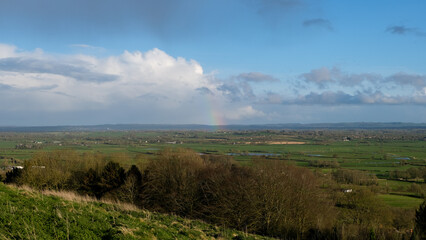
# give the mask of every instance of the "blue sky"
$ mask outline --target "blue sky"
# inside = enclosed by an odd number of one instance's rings
[[[129,0],[125,1],[97,0],[88,1],[50,0],[7,0],[0,2],[0,110],[0,125],[46,125],[122,123],[178,123],[223,124],[349,122],[358,121],[371,122],[426,122],[426,2],[420,0],[400,1],[393,0],[371,1],[303,0],[181,0]]]

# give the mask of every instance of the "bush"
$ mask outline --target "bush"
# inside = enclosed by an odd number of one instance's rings
[[[309,169],[288,165],[284,161],[255,158],[251,167],[237,165],[229,156],[201,156],[192,150],[182,149],[166,149],[159,152],[156,158],[146,163],[143,173],[134,164],[127,172],[116,162],[110,161],[106,163],[104,156],[92,154],[79,155],[74,152],[37,153],[31,160],[27,161],[23,170],[15,169],[6,174],[6,182],[25,184],[41,189],[67,189],[98,198],[110,198],[125,201],[150,210],[175,214],[185,217],[201,219],[209,222],[250,232],[287,239],[334,239],[341,238],[350,239],[375,237],[389,239],[395,227],[402,233],[412,225],[405,223],[413,217],[405,212],[390,211],[377,199],[371,191],[363,190],[346,194],[336,191],[335,202],[331,201],[329,194],[319,187],[317,176]],[[349,183],[363,185],[377,185],[377,177],[361,171],[341,169],[332,172],[333,179],[341,183]],[[418,213],[416,227],[422,229],[422,214]],[[417,212],[424,212],[425,202]],[[404,218],[398,216],[404,213]]]
[[[309,230],[316,229],[327,229],[333,224],[335,215],[333,205],[319,189],[315,176],[310,170],[303,168],[288,165],[280,161],[264,160],[254,162],[255,180],[255,187],[252,195],[254,198],[252,201],[256,202],[256,223],[261,225],[259,233],[271,236],[276,236],[288,238],[302,238]]]
[[[143,188],[142,192],[143,200],[142,206],[156,211],[173,213],[187,217],[200,218],[210,222],[250,232],[287,238],[301,238],[310,230],[314,229],[325,234],[333,223],[334,219],[333,205],[318,188],[316,178],[310,170],[288,165],[280,161],[259,159],[255,160],[252,167],[240,167],[228,159],[215,158],[203,160],[198,154],[192,151],[180,149],[174,150],[168,149],[160,152],[158,159],[150,161],[145,170],[142,179]]]
[[[134,204],[138,205],[142,207],[140,200],[142,196],[141,197],[142,185],[142,175],[139,169],[134,165],[132,165],[130,169],[127,171],[123,185],[120,187],[119,196],[118,196],[120,200]]]
[[[31,159],[25,162],[24,167],[21,174],[13,179],[13,182],[21,184],[25,184],[37,189],[52,189],[56,190],[67,189],[75,189],[79,187],[75,185],[79,178],[75,178],[76,176],[80,176],[91,168],[97,172],[104,166],[102,156],[90,154],[88,154],[81,156],[74,151],[64,150],[65,151],[39,152],[35,153]]]
[[[21,183],[21,176],[23,171],[22,169],[14,168],[10,171],[6,172],[6,176],[5,183],[14,183],[20,185]]]
[[[159,211],[173,213],[186,216],[192,214],[194,207],[197,202],[196,196],[198,184],[197,179],[201,169],[204,167],[204,162],[198,154],[190,150],[182,149],[166,149],[159,154],[158,159],[150,161],[144,172],[143,197],[143,205],[151,209]]]
[[[86,172],[81,171],[75,172],[74,171],[73,178],[78,179],[75,186],[78,192],[83,195],[95,196],[98,199],[100,199],[102,195],[102,190],[100,186],[100,177],[98,173],[93,169],[91,168]]]

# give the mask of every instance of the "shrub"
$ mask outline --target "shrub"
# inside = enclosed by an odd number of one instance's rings
[[[191,215],[194,207],[197,201],[196,196],[198,184],[197,180],[199,172],[204,166],[204,162],[198,154],[190,150],[184,149],[166,149],[159,153],[158,159],[150,161],[144,172],[143,197],[143,205],[151,209],[166,212],[175,213],[181,215]]]
[[[141,199],[142,181],[142,175],[138,168],[134,165],[132,165],[130,169],[127,171],[123,185],[120,187],[119,196],[118,196],[120,200],[132,203],[133,204],[139,204],[140,208],[142,206],[139,200]]]
[[[14,168],[10,171],[6,172],[6,176],[5,183],[14,183],[20,185],[21,183],[21,176],[23,171],[22,169]]]

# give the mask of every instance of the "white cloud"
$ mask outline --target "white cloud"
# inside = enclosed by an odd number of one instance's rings
[[[22,91],[31,92],[32,100],[36,102],[53,94],[60,95],[64,98],[68,98],[67,108],[78,109],[84,109],[88,106],[82,103],[94,103],[102,105],[107,105],[121,101],[137,101],[148,96],[155,96],[158,104],[165,106],[185,103],[199,93],[195,90],[199,88],[216,89],[203,74],[202,67],[195,61],[172,57],[157,48],[144,53],[138,52],[125,52],[118,56],[111,56],[107,58],[100,58],[84,55],[54,56],[46,54],[40,51],[16,53],[16,48],[9,46],[1,46],[0,51],[2,57],[0,68],[0,84],[7,86],[17,92]],[[51,109],[53,105],[58,105],[58,108],[65,110],[63,106],[52,100],[49,107],[43,104],[39,104],[39,109],[47,108]]]
[[[158,49],[153,49],[144,53],[137,51],[133,52],[125,51],[119,55],[100,58],[88,55],[53,55],[45,53],[41,50],[17,52],[17,48],[7,45],[2,45],[0,50],[0,85],[0,101],[8,103],[0,105],[0,111],[35,111],[48,112],[48,114],[93,111],[100,111],[106,114],[117,113],[136,116],[133,122],[141,122],[148,121],[152,123],[158,122],[169,123],[208,123],[209,105],[212,101],[220,108],[215,110],[222,113],[222,118],[229,120],[241,120],[264,116],[264,113],[243,102],[232,103],[224,91],[220,90],[223,82],[203,72],[203,68],[198,62],[178,57],[173,57]],[[250,87],[246,86],[245,91],[250,91]]]
[[[0,43],[0,60],[1,58],[5,58],[14,57],[15,55],[16,47],[14,46],[9,45]]]
[[[25,115],[31,126],[33,114],[38,114],[39,123],[45,124],[45,118],[53,119],[49,124],[122,123],[202,123],[212,124],[212,111],[218,119],[227,120],[223,123],[240,123],[277,121],[287,114],[298,114],[281,111],[282,107],[295,106],[306,107],[314,105],[330,106],[343,105],[349,106],[387,105],[387,106],[400,104],[421,106],[426,104],[425,75],[399,73],[385,77],[378,74],[347,74],[338,69],[321,68],[299,76],[305,80],[296,93],[285,92],[289,87],[289,82],[281,81],[270,75],[257,72],[242,73],[223,80],[215,77],[214,73],[204,73],[202,66],[197,61],[171,56],[157,48],[143,53],[138,51],[133,52],[125,51],[121,54],[101,58],[85,54],[69,55],[55,55],[47,53],[40,49],[32,51],[23,51],[11,45],[0,44],[0,102],[0,111],[10,119],[17,115],[20,120]],[[404,91],[399,90],[404,86]]]
[[[225,118],[232,120],[239,120],[247,118],[256,118],[263,117],[266,115],[263,112],[255,109],[251,106],[250,105],[248,106],[241,107],[237,109],[233,110],[235,111],[230,111],[226,113],[225,114]]]
[[[426,85],[426,75],[400,72],[386,76],[376,73],[347,73],[336,67],[331,68],[323,67],[318,69],[314,69],[307,73],[299,75],[299,78],[303,80],[300,84],[299,90],[301,90],[298,97],[292,98],[287,98],[283,103],[302,104],[324,104],[328,105],[339,104],[348,104],[365,105],[378,104],[382,105],[411,104],[421,105],[426,103],[426,96],[422,94],[422,90]]]
[[[408,105],[406,104],[415,105],[422,105],[426,103],[426,95],[422,95],[420,92],[412,96],[408,96],[394,95],[385,94],[379,91],[371,92],[357,92],[352,94],[341,91],[325,91],[323,92],[311,92],[307,94],[298,96],[299,97],[284,100],[282,103],[286,104],[303,105],[371,105]]]
[[[375,84],[380,80],[384,78],[379,74],[370,73],[352,74],[343,72],[340,68],[336,67],[331,68],[323,67],[322,68],[316,69],[311,70],[309,73],[305,73],[299,76],[302,79],[307,83],[313,83],[319,87],[322,88],[328,87],[334,85],[349,87],[360,86],[366,83],[370,83]]]
[[[410,86],[414,87],[418,89],[421,89],[426,87],[426,75],[410,74],[402,72],[400,72],[390,76],[386,79],[389,83],[390,82],[403,86],[402,85]]]
[[[311,82],[316,84],[320,87],[323,88],[326,84],[330,83],[335,82],[335,79],[334,79],[336,75],[340,75],[340,71],[337,68],[329,69],[325,67],[321,67],[323,68],[315,69],[312,70],[308,73],[302,74],[300,77],[304,79],[307,82]]]

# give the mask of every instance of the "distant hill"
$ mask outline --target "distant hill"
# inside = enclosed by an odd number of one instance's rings
[[[392,122],[387,123],[373,122],[354,122],[352,123],[323,123],[301,124],[297,123],[277,124],[240,125],[223,125],[219,126],[209,125],[185,124],[115,124],[93,125],[69,126],[10,126],[0,127],[0,132],[49,132],[84,131],[126,131],[137,130],[141,131],[158,130],[197,130],[202,131],[229,130],[282,130],[286,129],[295,130],[333,129],[339,130],[370,129],[426,129],[426,123],[414,123]]]
[[[29,189],[25,190],[15,188],[0,183],[0,239],[219,239],[272,239],[265,237],[243,233],[235,230],[226,229],[201,222],[163,214],[159,214],[137,209],[130,205],[101,203],[88,198],[80,197],[72,193],[64,192],[43,194]]]

